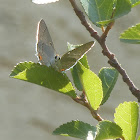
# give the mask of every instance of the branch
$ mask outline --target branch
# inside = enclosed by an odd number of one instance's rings
[[[83,26],[85,26],[85,27],[92,37],[97,40],[97,41],[100,45],[102,47],[102,51],[103,55],[107,56],[109,60],[108,63],[113,67],[118,70],[118,71],[121,75],[124,82],[128,85],[129,89],[132,93],[138,100],[139,103],[140,101],[140,91],[134,84],[127,74],[126,72],[121,66],[115,57],[115,55],[109,51],[109,50],[106,44],[105,43],[107,35],[112,26],[113,26],[114,22],[111,22],[106,28],[104,33],[100,36],[98,35],[97,31],[94,30],[91,26],[86,20],[84,15],[83,14],[80,10],[75,2],[75,0],[69,0],[76,14],[79,18]]]
[[[82,25],[84,25],[87,30],[88,30],[92,37],[93,37],[97,40],[100,40],[100,36],[96,33],[98,32],[94,30],[91,26],[86,20],[85,17],[78,7],[75,2],[75,0],[69,0],[76,14],[79,18],[80,20]]]
[[[88,108],[90,111],[93,117],[98,121],[103,121],[103,120],[99,114],[98,114],[96,110],[92,109],[92,108],[87,101],[86,102],[83,98],[77,97],[76,98],[72,98],[74,101]]]

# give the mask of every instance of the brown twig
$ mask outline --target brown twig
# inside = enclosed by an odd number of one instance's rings
[[[92,108],[88,102],[89,101],[85,101],[83,98],[79,97],[76,97],[78,98],[72,98],[74,101],[88,108],[90,111],[93,117],[98,121],[103,121],[103,120],[99,114],[98,114],[96,110],[92,109]]]
[[[102,38],[100,39],[105,41],[106,36],[107,38],[108,33],[114,24],[114,21],[110,23],[109,24],[105,30],[101,37]]]
[[[109,50],[106,44],[105,43],[107,35],[112,26],[113,26],[114,22],[111,22],[106,28],[104,33],[100,36],[98,35],[97,31],[94,30],[91,26],[86,20],[85,17],[75,2],[75,0],[69,0],[76,14],[79,18],[83,26],[85,26],[85,27],[89,32],[92,37],[97,40],[98,44],[99,43],[103,50],[102,51],[103,55],[107,56],[109,60],[108,63],[113,67],[118,70],[118,71],[122,76],[123,81],[127,84],[129,88],[132,93],[138,100],[139,103],[140,101],[140,91],[134,84],[127,74],[126,72],[121,66],[115,57],[115,55],[109,51]]]

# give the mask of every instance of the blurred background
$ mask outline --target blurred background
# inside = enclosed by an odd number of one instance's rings
[[[46,5],[36,5],[31,2],[31,0],[0,0],[0,72],[0,139],[7,140],[47,140],[45,139],[54,140],[71,140],[75,138],[51,135],[52,131],[57,127],[62,124],[76,119],[95,125],[99,122],[93,119],[89,111],[84,107],[76,103],[68,97],[59,93],[37,85],[14,79],[8,77],[9,75],[16,64],[20,62],[29,61],[37,62],[37,59],[35,55],[36,31],[38,21],[42,18],[44,19],[48,27],[54,43],[56,51],[61,55],[67,51],[67,42],[74,44],[81,44],[93,40],[77,18],[68,0],[61,0],[55,3]],[[139,12],[140,14],[140,6],[137,7],[133,8],[131,13],[123,18],[117,19],[113,28],[110,32],[107,39],[107,44],[109,48],[116,56],[121,65],[126,69],[128,74],[138,88],[140,88],[140,45],[124,44],[119,41],[119,34],[129,27],[138,23],[140,23]],[[107,103],[106,103],[101,107],[99,112],[102,118],[113,121],[113,115],[117,106],[125,101],[137,101],[135,97],[130,92],[126,84],[122,80],[120,75],[119,78]],[[88,54],[88,59],[91,70],[98,74],[98,71],[103,67],[109,67],[107,63],[108,59],[102,55],[100,47],[97,42],[95,46]],[[98,31],[101,33],[100,29],[93,27]]]

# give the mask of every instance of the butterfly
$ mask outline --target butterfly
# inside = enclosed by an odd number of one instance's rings
[[[68,70],[75,65],[77,61],[83,57],[85,53],[86,54],[94,45],[94,43],[93,41],[80,46],[72,50],[67,52],[61,57],[57,54],[54,48],[54,46],[49,32],[46,24],[44,20],[42,19],[41,19],[38,24],[37,30],[36,43],[36,56],[37,56],[39,61],[42,65],[51,66],[57,70],[59,72]]]

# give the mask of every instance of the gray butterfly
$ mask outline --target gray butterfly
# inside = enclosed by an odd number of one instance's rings
[[[54,68],[59,71],[64,71],[69,69],[74,66],[79,59],[83,57],[83,55],[87,53],[94,45],[94,43],[93,41],[80,46],[80,47],[74,49],[65,53],[60,59],[60,57],[56,52],[54,48],[54,46],[50,35],[47,27],[44,20],[43,19],[38,23],[37,34],[36,41],[37,39],[36,52],[37,52],[36,54],[40,63],[43,65],[55,67]]]

